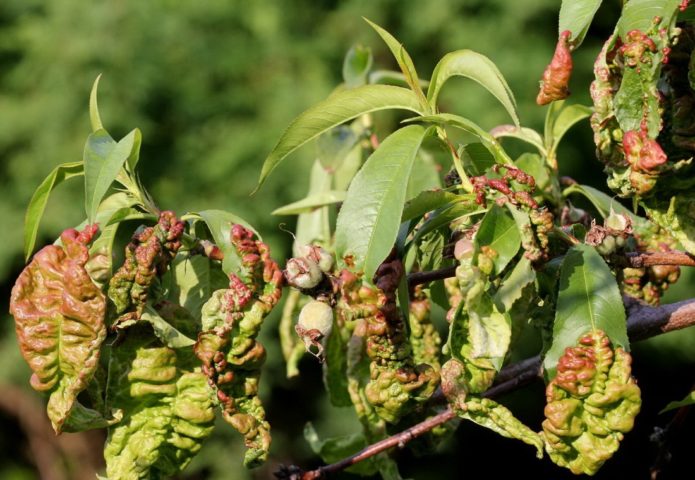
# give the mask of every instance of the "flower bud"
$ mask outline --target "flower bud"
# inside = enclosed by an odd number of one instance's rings
[[[300,255],[315,262],[323,273],[329,273],[333,270],[334,262],[333,256],[330,252],[318,245],[303,245],[299,247]]]
[[[289,285],[299,289],[310,289],[315,287],[321,282],[323,275],[316,262],[305,257],[299,258],[292,258],[288,260],[284,274]]]
[[[300,312],[297,324],[295,330],[305,344],[306,351],[310,352],[322,361],[323,355],[323,349],[322,340],[330,335],[333,327],[333,310],[328,304],[316,300],[312,300],[304,306]],[[317,349],[316,353],[312,352],[312,347]]]

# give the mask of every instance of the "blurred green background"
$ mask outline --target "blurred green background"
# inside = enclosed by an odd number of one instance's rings
[[[1,0],[0,5],[0,214],[5,230],[0,251],[0,479],[89,479],[100,465],[102,435],[52,435],[42,414],[39,396],[28,389],[29,373],[19,354],[7,306],[11,285],[23,266],[22,233],[24,210],[35,187],[59,163],[79,160],[89,128],[87,99],[94,78],[101,72],[100,108],[106,128],[118,139],[136,126],[143,131],[141,175],[160,206],[180,212],[217,208],[231,211],[252,222],[270,243],[277,260],[290,256],[291,238],[278,227],[283,221],[293,228],[293,217],[270,217],[271,210],[304,196],[314,147],[308,145],[277,169],[257,196],[249,198],[265,156],[293,116],[323,98],[341,81],[342,57],[356,42],[372,48],[378,68],[396,68],[387,50],[361,17],[365,16],[387,28],[406,45],[423,77],[428,77],[440,56],[449,51],[468,47],[487,55],[499,66],[517,97],[523,125],[541,129],[545,110],[534,105],[538,79],[554,51],[559,0],[469,0],[227,1],[121,0],[86,2],[78,0]],[[302,362],[302,377],[286,381],[272,316],[265,334],[269,355],[262,388],[275,438],[268,466],[249,473],[241,467],[242,445],[236,433],[222,424],[182,478],[221,479],[270,478],[277,463],[318,464],[301,436],[304,423],[312,420],[321,434],[348,433],[358,428],[351,410],[330,408],[322,392],[320,368],[307,358]],[[635,372],[645,393],[644,409],[620,453],[599,473],[599,478],[642,478],[656,453],[648,438],[655,425],[664,425],[671,417],[655,415],[667,401],[684,395],[695,378],[692,333],[668,335],[636,346]],[[564,478],[566,474],[546,461],[537,462],[529,448],[467,424],[439,452],[422,458],[398,455],[405,478],[453,478],[485,472],[495,477],[522,471],[544,477]],[[491,95],[473,83],[455,79],[442,93],[444,109],[470,117],[488,129],[509,119]],[[572,101],[587,103],[592,60],[617,19],[620,1],[605,1],[583,47],[576,54]],[[606,190],[600,166],[596,160],[587,122],[575,128],[560,152],[561,173]],[[82,221],[82,189],[79,180],[61,185],[51,198],[39,235],[38,246],[51,241],[64,229]],[[537,384],[504,400],[530,425],[541,425],[543,385]],[[676,453],[692,451],[693,440],[683,437],[674,451],[674,472],[693,459]],[[693,276],[685,275],[667,301],[692,296]]]

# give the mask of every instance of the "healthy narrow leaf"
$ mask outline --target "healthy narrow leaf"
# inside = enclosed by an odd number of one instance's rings
[[[673,401],[669,403],[666,407],[659,412],[660,414],[676,409],[683,407],[688,406],[695,404],[695,391],[692,391],[681,400],[679,401]]]
[[[569,30],[571,33],[569,40],[575,48],[582,43],[596,12],[601,4],[603,0],[563,0],[560,11],[559,20],[559,33]]]
[[[422,225],[418,229],[415,235],[409,244],[417,244],[421,238],[429,233],[447,225],[455,220],[465,217],[485,213],[487,209],[482,209],[473,200],[467,201],[459,200],[450,205],[446,205],[434,211]]]
[[[293,255],[296,257],[304,255],[300,252],[300,246],[317,243],[326,246],[330,243],[330,228],[328,208],[323,207],[309,213],[303,213],[298,216],[293,245]],[[310,196],[330,191],[332,178],[330,174],[326,172],[319,160],[315,160],[310,176],[310,182],[308,195]]]
[[[610,269],[593,247],[583,244],[572,246],[566,255],[561,268],[558,299],[551,346],[545,357],[544,366],[549,380],[555,376],[557,363],[567,347],[575,346],[583,335],[590,332],[604,331],[614,345],[629,349],[626,325],[626,316],[617,282]]]
[[[423,109],[427,109],[427,100],[421,87],[417,73],[412,59],[401,43],[386,30],[365,18],[364,19],[381,37],[392,53],[405,77],[406,81],[412,90],[417,96]]]
[[[90,135],[85,146],[84,155],[85,187],[85,207],[88,219],[91,223],[94,220],[98,206],[125,163],[131,156],[136,155],[139,150],[141,142],[141,132],[136,128],[115,145],[104,129]]]
[[[28,206],[25,217],[24,230],[24,251],[25,261],[28,261],[34,249],[40,222],[47,204],[49,196],[53,189],[65,180],[76,176],[83,175],[84,171],[82,162],[72,162],[59,165],[42,181],[33,194]]]
[[[429,212],[437,209],[461,199],[462,197],[451,192],[440,190],[427,190],[421,192],[418,196],[407,202],[403,210],[401,221],[403,222],[420,217]],[[472,200],[472,198],[465,198],[468,200]]]
[[[645,223],[647,220],[634,214],[630,210],[625,207],[616,199],[590,186],[576,184],[569,187],[563,191],[563,196],[567,197],[572,194],[581,194],[591,202],[597,210],[600,215],[605,218],[610,214],[611,209],[617,213],[629,216],[634,223]]]
[[[539,133],[530,128],[522,127],[518,127],[514,125],[504,124],[506,125],[500,125],[491,130],[490,133],[494,138],[504,138],[506,137],[515,138],[525,142],[537,148],[541,154],[545,155],[545,148],[543,140]]]
[[[499,143],[493,136],[472,121],[458,115],[443,113],[434,115],[422,116],[407,120],[408,122],[413,121],[429,123],[437,125],[447,125],[458,128],[479,138],[482,143],[493,155],[499,163],[512,164],[511,160]]]
[[[466,77],[478,83],[492,94],[506,109],[516,126],[520,126],[515,98],[505,79],[495,64],[487,57],[479,53],[469,50],[458,50],[444,56],[434,69],[428,90],[428,102],[432,109],[436,109],[437,101],[441,88],[450,77],[457,76]]]
[[[360,87],[340,91],[301,114],[290,124],[264,162],[256,190],[261,186],[271,172],[288,155],[309,141],[326,131],[349,120],[364,114],[380,110],[391,109],[404,109],[420,114],[420,106],[416,96],[412,91],[404,88],[385,85],[367,85]]]
[[[271,215],[295,215],[312,212],[318,208],[341,202],[345,200],[346,192],[331,190],[332,191],[323,192],[309,196],[299,201],[288,204],[273,211]]]
[[[344,59],[342,71],[344,81],[347,87],[352,88],[366,84],[367,80],[367,76],[372,65],[373,61],[372,53],[370,48],[359,45],[354,45],[347,53]]]
[[[93,134],[100,130],[104,130],[100,115],[98,108],[97,95],[99,82],[101,78],[101,74],[99,74],[95,80],[90,94],[89,105],[90,121]]]
[[[552,135],[550,139],[546,139],[548,150],[552,152],[556,151],[557,147],[564,136],[571,127],[582,120],[589,117],[592,113],[592,108],[578,104],[565,106],[554,119],[552,126]]]
[[[385,139],[381,145],[367,160],[351,184],[337,220],[336,231],[336,253],[341,262],[346,255],[352,255],[357,270],[364,269],[366,279],[371,279],[378,266],[392,249],[397,235],[404,203],[408,180],[416,154],[428,130],[418,125],[403,127]]]
[[[486,214],[481,223],[478,231],[475,237],[476,252],[480,252],[482,247],[487,247],[496,253],[496,255],[493,260],[493,275],[499,275],[518,251],[521,245],[521,239],[516,222],[509,212],[497,205],[493,205]]]
[[[385,69],[381,69],[379,70],[374,70],[369,73],[369,78],[368,83],[373,84],[380,84],[409,87],[405,75],[397,71]],[[429,82],[423,79],[419,79],[420,88],[427,88]]]

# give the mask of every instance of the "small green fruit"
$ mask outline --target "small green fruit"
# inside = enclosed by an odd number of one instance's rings
[[[297,324],[295,330],[305,344],[306,351],[311,353],[321,360],[323,359],[323,348],[322,341],[331,334],[333,326],[333,310],[328,304],[316,300],[312,300],[304,306],[300,312]],[[312,346],[316,348],[316,353],[312,350]]]

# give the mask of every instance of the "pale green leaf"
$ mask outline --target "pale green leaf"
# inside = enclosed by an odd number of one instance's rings
[[[476,255],[480,252],[482,247],[487,247],[497,254],[493,259],[493,275],[499,275],[519,250],[521,243],[521,237],[516,222],[507,209],[502,208],[495,204],[488,211],[483,219],[475,236],[475,241]]]
[[[563,0],[560,11],[559,20],[559,33],[569,30],[571,33],[569,40],[575,48],[582,43],[596,12],[601,4],[603,0]]]
[[[165,345],[171,348],[180,348],[189,347],[195,344],[195,340],[185,335],[161,317],[157,311],[149,305],[146,305],[144,310],[141,316],[141,320],[150,323],[157,338]]]
[[[105,130],[103,126],[98,107],[97,97],[98,89],[98,85],[101,78],[101,74],[99,74],[95,80],[92,88],[90,93],[89,106],[90,121],[93,134],[100,130]]]
[[[469,50],[459,50],[447,54],[439,62],[433,72],[428,90],[428,101],[432,109],[436,108],[438,96],[442,87],[448,79],[454,76],[466,77],[478,83],[492,94],[506,109],[516,126],[520,125],[515,98],[505,79],[495,64],[487,57],[479,53]]]
[[[366,84],[368,74],[373,62],[372,52],[370,48],[359,45],[354,45],[347,53],[344,59],[342,71],[345,84],[351,88]]]
[[[556,151],[560,142],[569,129],[577,123],[589,117],[592,113],[592,108],[578,104],[573,104],[564,107],[553,120],[552,129],[552,134],[550,139],[546,139],[546,145],[550,153]]]
[[[71,162],[58,165],[39,185],[32,196],[25,215],[24,232],[24,251],[25,261],[28,261],[32,254],[35,246],[39,225],[48,201],[49,196],[53,189],[65,180],[76,176],[83,175],[84,171],[82,162]]]
[[[617,199],[606,194],[592,187],[585,185],[576,184],[566,188],[563,192],[563,196],[566,198],[573,194],[578,194],[582,195],[591,202],[601,216],[605,218],[610,214],[611,210],[630,217],[634,224],[643,223],[647,222],[647,220],[634,214],[620,203]]]
[[[526,286],[534,282],[536,278],[536,274],[529,260],[524,255],[517,263],[512,270],[502,281],[500,287],[495,294],[494,299],[495,304],[501,312],[509,312],[516,301],[520,299]]]
[[[112,140],[103,129],[90,135],[85,146],[84,155],[85,189],[85,209],[90,222],[94,220],[98,206],[127,160],[138,152],[141,144],[141,135],[139,130],[135,129],[115,145]]]
[[[295,215],[312,212],[321,207],[338,203],[345,200],[346,192],[331,190],[311,195],[301,200],[289,204],[275,210],[270,214],[275,215]]]
[[[227,288],[229,281],[218,262],[201,255],[187,256],[179,255],[173,261],[168,273],[170,277],[169,299],[183,307],[199,322],[201,318],[201,308],[216,290]]]
[[[581,336],[594,331],[601,330],[605,332],[613,344],[629,351],[626,323],[626,316],[617,282],[609,267],[593,247],[583,244],[572,246],[565,257],[560,271],[559,289],[552,344],[544,359],[544,367],[549,380],[555,376],[557,363],[568,347],[575,346]]]
[[[393,247],[398,231],[406,193],[407,184],[415,157],[428,130],[418,125],[411,125],[398,130],[384,140],[380,146],[367,160],[350,185],[347,195],[337,219],[335,239],[336,254],[340,262],[347,255],[352,255],[357,270],[364,270],[366,278],[370,279],[379,265],[386,257]]]
[[[430,215],[426,221],[422,223],[417,230],[415,235],[409,244],[417,244],[422,237],[442,227],[447,227],[452,222],[461,218],[485,213],[487,210],[482,208],[472,200],[468,201],[464,200],[460,200],[437,209]]]
[[[401,221],[403,222],[420,217],[429,212],[450,204],[463,198],[463,197],[448,191],[440,190],[426,190],[421,192],[414,198],[407,202],[403,210]],[[472,198],[465,197],[468,200],[472,200]]]
[[[328,130],[347,121],[364,114],[380,110],[391,109],[404,109],[420,114],[420,105],[414,93],[404,88],[385,85],[366,85],[357,88],[340,91],[302,113],[290,124],[264,162],[256,190],[260,187],[269,175],[285,157],[306,143]]]
[[[524,127],[518,127],[514,125],[504,124],[506,125],[500,125],[491,130],[490,133],[494,138],[515,138],[525,142],[535,147],[543,155],[545,155],[545,148],[543,139],[538,132],[530,128]]]
[[[380,36],[386,44],[397,61],[398,65],[405,77],[406,81],[419,100],[423,109],[427,109],[427,101],[420,84],[418,75],[411,57],[400,42],[387,31],[378,25],[365,18],[364,19]]]
[[[300,249],[301,246],[311,244],[319,244],[327,247],[331,239],[329,219],[329,212],[327,207],[323,207],[309,213],[303,213],[298,216],[295,234],[295,240],[293,244],[293,256],[301,256]],[[320,161],[316,160],[311,170],[308,196],[316,195],[330,191],[331,185],[331,176],[322,166]]]

